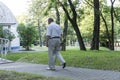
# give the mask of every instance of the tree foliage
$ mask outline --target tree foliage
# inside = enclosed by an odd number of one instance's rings
[[[0,38],[10,39],[8,40],[12,41],[15,37],[15,34],[8,29],[3,29],[3,26],[0,25]]]
[[[17,30],[19,34],[19,35],[22,45],[26,50],[30,50],[31,45],[36,39],[37,37],[38,39],[38,35],[36,34],[37,32],[34,26],[29,25],[25,26],[24,24],[19,24],[18,28],[17,29]]]
[[[100,46],[102,46],[110,48],[109,46],[114,45],[113,43],[119,38],[120,30],[120,24],[119,26],[120,20],[120,7],[119,5],[115,5],[112,7],[111,2],[113,5],[114,1],[120,2],[119,0],[99,0],[99,11],[98,11],[95,9],[94,8],[93,2],[97,1],[96,0],[31,0],[30,11],[29,9],[30,16],[31,18],[29,22],[32,22],[35,26],[37,23],[38,18],[40,21],[40,25],[44,23],[46,27],[46,19],[50,16],[51,16],[57,20],[55,21],[59,21],[60,19],[60,24],[63,28],[65,19],[64,12],[65,12],[68,19],[69,20],[68,25],[67,36],[66,42],[67,42],[72,38],[69,38],[74,36],[70,33],[69,35],[69,30],[72,23],[73,28],[71,28],[74,34],[74,31],[77,36],[78,41],[82,41],[80,43],[80,49],[81,47],[82,49],[81,44],[85,45],[83,44],[87,42],[91,43],[95,45],[94,42],[96,40],[92,39],[93,35],[95,39],[96,38],[100,38],[95,42],[99,45],[98,43],[100,43]],[[97,23],[93,21],[97,21],[98,18],[95,19],[95,17],[97,15],[98,17],[98,13],[100,16],[100,22]],[[96,32],[95,27],[95,24],[98,25],[100,24],[99,31],[97,30]],[[59,17],[56,16],[57,10],[59,10]],[[80,30],[80,35],[78,35],[78,33]],[[112,9],[112,13],[110,13],[111,9]],[[57,1],[61,2],[60,3],[59,5],[58,2]],[[98,50],[99,50],[97,46],[96,48]],[[61,3],[62,5],[61,7],[60,5]],[[95,12],[96,15],[95,14],[94,16],[94,12]],[[75,27],[73,26],[77,26],[77,28]],[[96,34],[99,34],[99,36],[97,35]],[[64,8],[64,9],[61,8],[65,7]],[[111,28],[114,27],[114,29]],[[45,29],[44,32],[45,34]],[[108,3],[109,1],[109,5]],[[97,4],[96,6],[98,6]],[[114,21],[114,25],[113,23]],[[65,31],[64,29],[63,31]],[[93,32],[94,30],[95,32]],[[112,47],[111,49],[113,49]],[[96,35],[96,37],[95,36]]]

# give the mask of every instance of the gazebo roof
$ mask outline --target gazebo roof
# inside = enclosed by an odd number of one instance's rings
[[[17,24],[18,23],[15,17],[12,13],[10,9],[5,5],[3,5],[5,4],[0,1],[0,25],[4,26],[8,26]]]

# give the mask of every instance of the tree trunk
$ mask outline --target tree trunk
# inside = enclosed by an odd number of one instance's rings
[[[78,27],[77,22],[73,21],[71,22],[76,33],[79,44],[80,49],[82,50],[86,50],[82,37],[80,31]]]
[[[29,51],[30,49],[29,45],[28,47],[27,45],[25,48],[26,51]]]
[[[71,19],[69,12],[62,3],[63,2],[61,2],[58,0],[64,11],[68,19],[72,25],[76,33],[78,39],[80,50],[86,50],[82,37],[79,29],[77,23],[77,14],[74,6],[72,2],[72,0],[68,0],[72,14],[73,17]]]
[[[59,24],[60,24],[60,16],[59,11],[57,7],[58,6],[55,7],[56,13],[56,23]]]
[[[111,43],[112,41],[110,49],[113,50],[114,50],[114,17],[113,12],[114,14],[114,9],[113,5],[115,1],[115,0],[112,1],[112,0],[111,1],[111,12],[110,10],[111,18],[111,27],[112,25],[111,32]]]
[[[109,32],[107,23],[104,17],[103,18],[103,14],[101,12],[101,16],[103,20],[103,21],[105,24],[106,32],[108,39],[108,48],[110,49],[111,44],[111,40],[110,33]]]
[[[93,37],[91,46],[91,50],[99,50],[99,34],[100,30],[99,32],[100,28],[100,19],[99,6],[99,0],[94,0],[94,24]]]
[[[38,26],[39,38],[39,43],[40,47],[42,47],[42,43],[41,34],[41,28],[39,22],[39,18],[38,21]]]
[[[62,47],[62,51],[66,51],[66,39],[68,27],[68,20],[69,19],[65,18],[64,27],[63,34]]]

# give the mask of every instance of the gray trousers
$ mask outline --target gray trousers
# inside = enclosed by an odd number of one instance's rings
[[[54,39],[49,39],[48,44],[48,55],[49,63],[48,61],[49,68],[54,69],[55,69],[55,61],[56,57],[60,60],[61,64],[65,63],[65,61],[62,56],[60,52],[60,39],[58,38],[52,38]]]

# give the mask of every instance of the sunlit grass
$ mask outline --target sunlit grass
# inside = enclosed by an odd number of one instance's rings
[[[73,51],[69,50],[69,51],[66,52],[68,53],[63,52],[61,53],[66,54],[63,56],[65,56],[67,63],[68,61],[68,66],[78,67],[87,68],[97,69],[110,70],[115,70],[120,71],[120,62],[118,62],[120,59],[120,52],[116,51]]]
[[[89,50],[85,51],[80,51],[79,48],[75,48],[70,49],[67,49],[67,51],[61,51],[61,52],[67,63],[67,66],[76,67],[87,68],[96,69],[109,70],[113,70],[120,71],[120,52],[118,51],[110,51],[107,49],[103,48],[103,51],[102,49],[99,51],[93,51]],[[43,64],[48,64],[48,53],[47,51],[45,52],[29,52],[31,53],[27,52],[17,53],[8,54],[7,58],[14,61],[28,62],[32,63]],[[59,65],[59,61],[57,59],[57,65]]]

